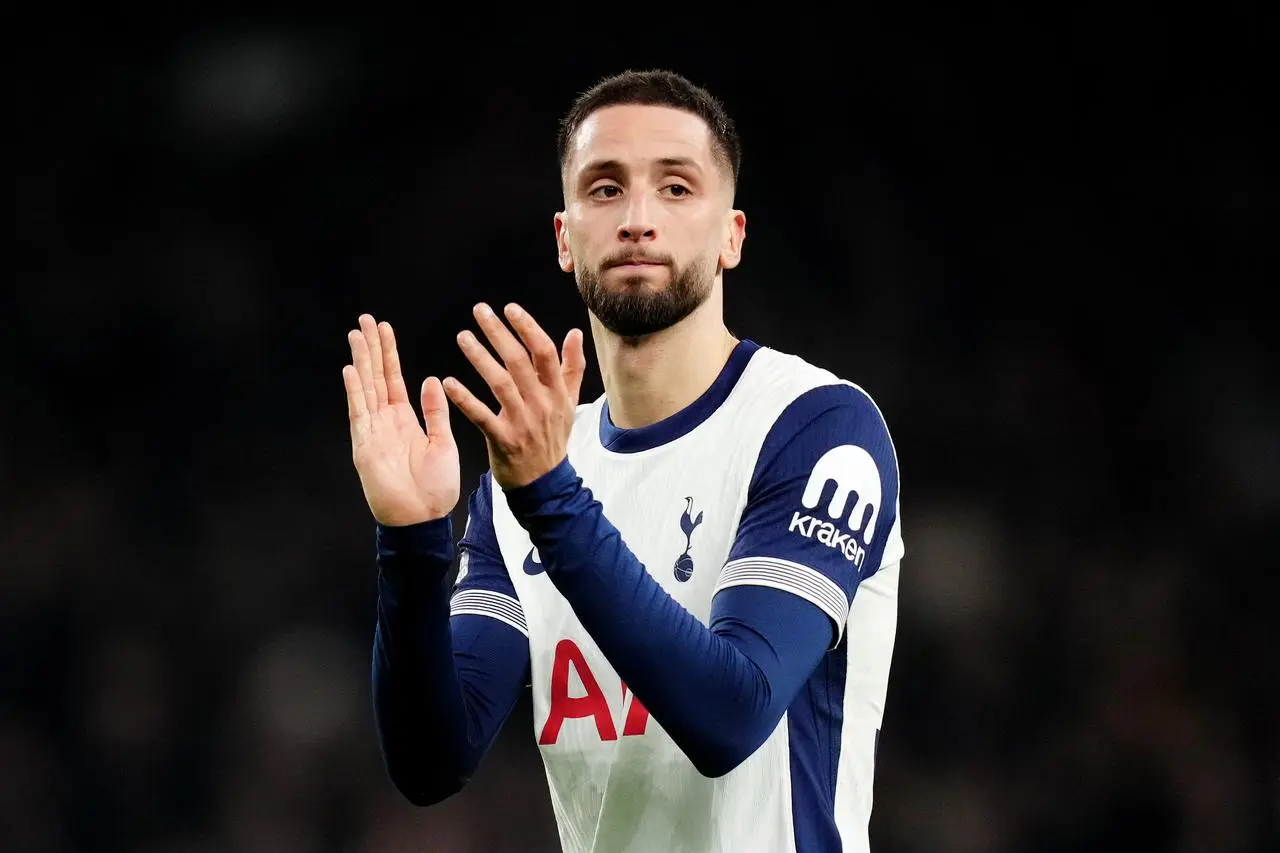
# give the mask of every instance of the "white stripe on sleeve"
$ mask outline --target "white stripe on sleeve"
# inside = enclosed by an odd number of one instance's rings
[[[816,570],[802,564],[772,557],[750,557],[733,560],[723,567],[713,594],[727,587],[752,585],[774,588],[794,594],[814,604],[830,617],[837,628],[832,647],[839,644],[850,612],[850,603],[842,590],[835,582]]]
[[[464,614],[486,616],[507,624],[519,631],[527,638],[529,634],[524,614],[518,599],[505,594],[483,589],[462,589],[453,594],[450,603],[450,615],[455,616]]]

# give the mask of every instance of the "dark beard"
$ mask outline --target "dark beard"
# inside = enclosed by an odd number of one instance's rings
[[[630,338],[653,334],[677,324],[704,303],[711,293],[715,274],[704,266],[692,265],[682,270],[668,264],[673,273],[670,284],[664,289],[655,292],[645,286],[646,279],[638,276],[620,282],[618,288],[605,288],[598,269],[580,271],[577,277],[578,289],[589,311],[608,329],[621,337]]]

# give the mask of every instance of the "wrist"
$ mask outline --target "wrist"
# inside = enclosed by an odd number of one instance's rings
[[[380,555],[404,554],[424,558],[432,558],[452,562],[453,551],[452,518],[448,515],[409,524],[397,525],[376,522],[375,537],[377,550]]]
[[[581,480],[567,457],[549,471],[528,484],[503,489],[509,505],[515,515],[519,518],[535,512],[550,502],[572,496],[581,485]]]

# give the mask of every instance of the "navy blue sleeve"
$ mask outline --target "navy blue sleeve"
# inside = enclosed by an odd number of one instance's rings
[[[832,626],[831,648],[840,642],[858,584],[879,570],[886,558],[899,558],[902,541],[897,524],[898,471],[895,451],[883,417],[869,396],[855,386],[840,384],[819,387],[799,397],[783,412],[763,444],[735,542],[717,584],[718,591],[741,586],[761,586],[781,590],[810,602],[830,618]]]
[[[710,626],[705,626],[669,595],[636,558],[567,460],[535,482],[507,492],[509,504],[541,555],[549,577],[627,685],[704,775],[723,776],[751,755],[770,734],[841,629],[848,608],[829,587],[811,589],[770,576],[748,583],[744,574],[715,595]],[[765,545],[794,531],[769,525],[785,501],[811,502],[809,482],[830,468],[848,480],[840,455],[812,475],[806,469],[798,485],[791,471],[806,452],[824,460],[823,441],[830,451],[859,440],[849,432],[849,413],[826,416],[825,400],[803,399],[776,426],[752,483],[735,554],[796,555],[785,548],[771,551]],[[856,580],[842,578],[851,595]]]
[[[459,571],[452,597],[444,581],[452,562],[452,527],[449,518],[406,527],[377,527],[378,606],[372,665],[373,698],[379,745],[389,777],[406,798],[417,805],[431,805],[461,790],[488,750],[528,680],[529,654],[523,615],[500,556],[492,528],[488,475],[470,499],[467,529],[459,545]]]

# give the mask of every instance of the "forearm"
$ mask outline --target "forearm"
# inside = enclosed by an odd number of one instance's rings
[[[674,600],[644,568],[603,513],[603,509],[566,463],[534,484],[508,493],[510,504],[539,551],[550,578],[624,681],[698,768],[707,775],[722,775],[749,755],[767,738],[830,638],[830,626],[820,614],[804,612],[787,636],[762,634],[755,626],[731,617],[706,626]],[[727,591],[749,602],[753,592]]]
[[[524,640],[514,630],[479,616],[449,617],[449,592],[442,580],[451,564],[452,540],[447,523],[378,531],[378,615],[372,662],[373,695],[379,743],[387,770],[397,788],[413,803],[424,806],[441,800],[460,790],[476,768],[513,703],[520,675],[510,670],[521,665],[511,647]]]

